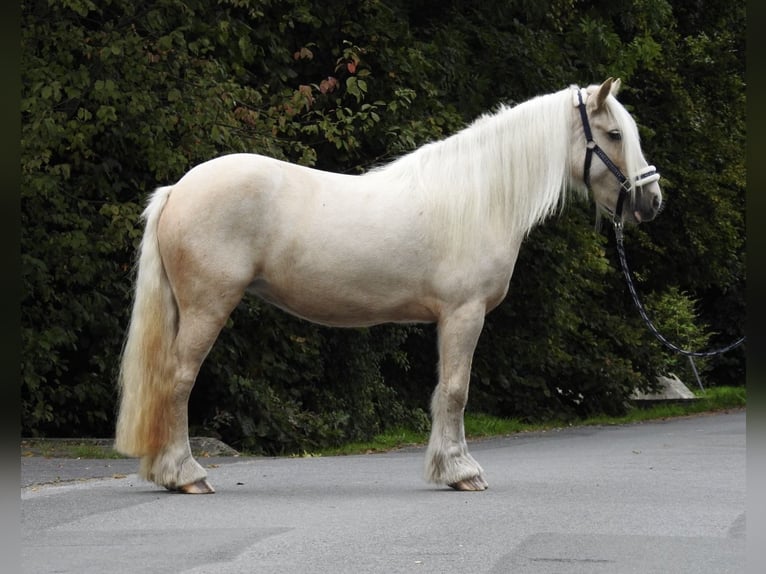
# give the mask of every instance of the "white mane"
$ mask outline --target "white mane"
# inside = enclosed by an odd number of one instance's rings
[[[580,120],[572,99],[572,87],[557,92],[536,97],[513,107],[502,106],[494,113],[483,115],[467,127],[446,139],[425,145],[388,165],[372,171],[368,176],[379,177],[420,201],[426,220],[426,231],[457,254],[470,255],[488,236],[497,241],[525,236],[536,224],[563,208],[570,190],[587,194],[584,182],[570,180],[572,131]],[[613,95],[606,99],[607,112],[622,132],[622,154],[626,176],[633,177],[645,163],[635,121]],[[601,160],[594,156],[594,163]]]
[[[540,96],[513,107],[501,106],[497,112],[482,116],[466,128],[445,140],[428,144],[370,174],[395,180],[422,201],[424,212],[430,216],[431,231],[443,242],[449,242],[460,251],[471,248],[472,240],[483,238],[488,230],[498,239],[524,236],[539,222],[562,207],[569,187],[570,151],[573,110],[571,91],[567,89],[556,93]]]

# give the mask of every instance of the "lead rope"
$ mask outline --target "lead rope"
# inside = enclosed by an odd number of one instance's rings
[[[696,366],[694,362],[694,357],[709,357],[725,353],[739,346],[744,343],[746,338],[742,337],[731,344],[721,348],[707,351],[690,351],[681,348],[667,340],[658,330],[652,322],[639,298],[628,266],[623,243],[623,231],[622,222],[618,220],[614,220],[615,235],[618,254],[622,270],[635,305],[648,328],[659,341],[668,348],[682,355],[688,357],[693,371],[701,390],[704,391]]]

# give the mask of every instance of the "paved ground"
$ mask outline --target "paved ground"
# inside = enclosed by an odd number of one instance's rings
[[[745,415],[744,411],[617,427],[577,428],[474,442],[470,449],[486,470],[491,489],[482,493],[459,493],[422,482],[423,448],[373,455],[309,458],[203,458],[217,494],[193,497],[170,493],[136,478],[136,460],[71,460],[22,457],[21,532],[23,572],[36,573],[219,573],[434,573],[595,574],[652,573],[739,574],[745,571]]]

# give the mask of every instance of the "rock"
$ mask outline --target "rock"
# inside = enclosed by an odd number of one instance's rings
[[[190,437],[189,441],[192,452],[195,457],[199,456],[203,457],[208,456],[240,456],[239,452],[217,439],[212,437]]]
[[[635,401],[668,402],[683,402],[697,400],[697,398],[691,390],[675,375],[671,373],[670,376],[658,376],[659,390],[654,393],[645,393],[635,389],[630,398]]]

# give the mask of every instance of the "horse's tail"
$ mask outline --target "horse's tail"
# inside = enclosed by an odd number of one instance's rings
[[[129,456],[153,456],[169,441],[173,412],[171,407],[174,365],[172,347],[177,330],[178,308],[160,254],[157,232],[159,219],[171,191],[172,187],[160,187],[154,193],[142,216],[145,221],[145,229],[141,244],[134,289],[133,309],[122,353],[118,382],[120,397],[120,406],[116,427],[115,450]]]

